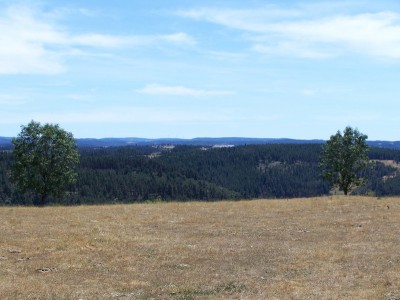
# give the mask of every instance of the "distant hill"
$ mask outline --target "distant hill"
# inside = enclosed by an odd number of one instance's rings
[[[394,149],[399,150],[400,148],[400,141],[367,141],[368,144],[373,147],[381,148]]]
[[[7,149],[11,147],[11,142],[12,138],[6,137],[0,137],[0,149]]]
[[[114,138],[92,139],[77,139],[78,146],[83,147],[111,147],[129,145],[151,146],[164,145],[181,145],[202,146],[229,145],[236,146],[240,145],[263,144],[295,144],[324,143],[324,140],[301,140],[282,138],[283,139],[261,138],[253,138],[233,137],[211,138],[204,138],[182,139],[172,138],[148,139],[144,138]]]
[[[134,145],[143,146],[172,145],[212,146],[230,146],[247,145],[270,144],[321,144],[326,142],[324,140],[316,139],[309,140],[282,138],[256,138],[234,137],[208,138],[205,137],[201,138],[186,139],[170,138],[149,139],[145,138],[103,138],[99,139],[89,138],[77,139],[77,143],[79,147],[114,147]],[[400,141],[368,141],[369,145],[377,148],[400,149]],[[11,137],[0,137],[0,148],[6,149],[11,147]]]

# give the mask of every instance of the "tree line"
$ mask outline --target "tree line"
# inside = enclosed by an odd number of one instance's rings
[[[366,142],[368,136],[350,127],[346,127],[343,134],[339,131],[324,144],[284,144],[250,145],[214,149],[194,146],[181,146],[97,148],[81,148],[79,152],[72,134],[55,125],[32,121],[26,126],[21,126],[21,133],[12,140],[13,147],[12,151],[0,151],[0,204],[14,204],[43,205],[48,204],[48,199],[55,203],[67,204],[156,201],[175,201],[265,198],[285,198],[319,196],[338,190],[346,194],[350,193],[385,195],[398,193],[398,167],[393,161],[399,162],[399,151],[378,149],[371,150]]]
[[[325,195],[331,191],[331,185],[323,179],[319,165],[323,145],[309,144],[271,144],[269,145],[250,145],[218,149],[189,146],[178,146],[172,149],[148,147],[124,147],[97,149],[89,148],[79,149],[79,161],[76,182],[68,185],[66,195],[62,197],[49,197],[49,203],[69,204],[124,203],[151,201],[181,201],[200,200],[211,201],[227,199],[278,198],[307,197]],[[367,178],[366,185],[352,191],[356,194],[374,194],[378,196],[391,195],[400,195],[400,178],[395,167],[378,162],[373,167],[363,171],[361,175]],[[0,155],[0,204],[32,205],[39,203],[40,199],[35,194],[18,192],[11,182],[11,168],[14,154],[10,151],[2,151]],[[370,148],[369,159],[400,161],[400,151],[375,148]]]

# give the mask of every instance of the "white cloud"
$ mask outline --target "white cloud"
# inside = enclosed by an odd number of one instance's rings
[[[221,60],[232,61],[239,61],[247,57],[247,55],[243,53],[234,52],[220,51],[209,51],[208,54],[211,57],[215,59]]]
[[[52,14],[45,14],[31,8],[18,6],[19,7],[9,7],[0,11],[0,74],[16,74],[20,73],[53,74],[65,71],[65,59],[77,55],[88,55],[90,52],[95,53],[96,49],[131,47],[164,43],[178,45],[191,45],[195,44],[195,40],[186,34],[181,32],[164,35],[125,36],[109,35],[98,33],[84,33],[72,34],[65,28],[59,26],[54,22],[58,20],[54,16],[48,17]],[[80,50],[82,47],[90,47],[91,49]]]
[[[175,96],[187,96],[191,97],[208,96],[218,96],[231,95],[235,93],[234,91],[213,90],[195,89],[190,88],[182,86],[168,86],[156,84],[146,85],[143,89],[137,91],[144,94],[154,95]]]
[[[0,105],[7,106],[16,106],[25,104],[27,102],[21,97],[8,94],[0,94]]]
[[[101,47],[109,48],[124,47],[131,47],[149,45],[161,43],[169,43],[181,45],[193,45],[196,43],[195,40],[188,35],[184,33],[174,33],[176,34],[162,35],[122,36],[115,36],[99,34],[89,34],[79,35],[71,37],[68,43],[72,45],[78,46]]]
[[[81,35],[73,36],[64,42],[72,45],[79,46],[102,47],[108,48],[121,47],[130,44],[130,42],[128,38],[99,34],[85,34]]]
[[[328,46],[338,46],[354,52],[368,55],[392,58],[400,58],[400,26],[398,25],[400,20],[400,14],[388,13],[375,13],[373,14],[362,14],[351,16],[336,16],[326,19],[282,24],[278,24],[273,27],[273,31],[294,42],[299,40],[304,43],[308,44],[309,48],[318,50],[330,54],[334,54],[334,48]]]
[[[300,91],[300,94],[307,97],[311,97],[317,95],[319,91],[314,89],[304,89]]]
[[[258,9],[235,9],[206,9],[179,11],[178,16],[215,23],[233,29],[245,32],[245,37],[253,43],[252,50],[272,54],[288,55],[302,57],[310,57],[323,58],[352,53],[378,57],[400,59],[400,14],[388,11],[369,13],[360,12],[356,13],[340,13],[337,6],[326,6],[321,17],[310,11],[310,7],[300,7],[290,10],[279,9],[275,7],[270,7]],[[328,8],[331,7],[333,11],[329,15]]]
[[[33,119],[38,120],[44,123],[59,123],[63,124],[72,123],[128,123],[132,124],[149,123],[174,123],[197,122],[218,122],[231,121],[233,117],[230,113],[225,110],[213,110],[206,113],[192,110],[148,107],[108,107],[106,108],[81,112],[39,113],[41,112],[22,114],[0,114],[0,124],[24,124]]]
[[[242,30],[260,32],[265,32],[269,27],[269,22],[286,18],[298,17],[301,12],[295,10],[283,9],[273,6],[267,7],[256,9],[217,9],[209,8],[186,10],[177,11],[177,15],[198,20],[203,20],[233,28]],[[266,22],[266,19],[270,21]]]
[[[31,11],[25,8],[10,8],[0,14],[0,45],[0,74],[15,73],[58,73],[64,69],[56,53],[46,49],[45,44],[51,43],[52,44],[62,41],[62,36],[49,25],[41,21],[34,20]]]
[[[239,124],[245,122],[249,123],[256,122],[275,122],[288,117],[284,114],[246,113],[236,112],[223,107],[210,109],[206,108],[197,109],[183,108],[142,107],[122,106],[107,107],[77,112],[66,111],[64,112],[40,112],[18,113],[5,113],[0,112],[0,124],[25,124],[32,120],[37,120],[43,123],[72,124],[145,124],[160,125],[200,123],[208,124],[213,123]]]
[[[316,117],[316,120],[320,122],[346,123],[363,122],[368,122],[377,121],[381,120],[381,115],[377,113],[374,113],[366,112],[364,113],[343,114],[339,115],[335,114],[329,115],[321,115]]]
[[[168,42],[176,43],[181,44],[185,44],[192,45],[196,44],[196,41],[191,37],[185,33],[180,32],[174,34],[157,36],[153,39],[156,40],[160,40]]]
[[[337,49],[329,49],[329,51],[326,49],[318,49],[308,44],[303,43],[298,41],[297,42],[291,41],[280,41],[273,45],[271,45],[258,43],[252,46],[252,50],[259,53],[272,55],[289,56],[295,56],[301,58],[307,58],[322,59],[329,58],[333,57],[337,55]]]
[[[93,98],[93,96],[88,94],[68,94],[64,96],[67,100],[68,99],[81,102],[89,102],[94,101]]]

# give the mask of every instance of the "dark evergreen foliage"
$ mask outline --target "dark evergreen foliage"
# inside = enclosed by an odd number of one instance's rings
[[[172,149],[165,147],[149,147],[81,148],[77,182],[69,187],[69,191],[66,196],[60,199],[49,199],[49,203],[59,203],[68,205],[81,204],[126,203],[149,201],[188,201],[195,200],[214,201],[224,199],[277,198],[306,197],[329,194],[330,185],[323,181],[318,164],[322,148],[322,144],[270,144],[268,145],[250,145],[227,148],[205,148],[193,146],[178,146]],[[400,195],[400,175],[397,177],[397,169],[377,162],[374,168],[366,170],[367,185],[353,192],[361,194],[374,194],[378,196],[391,195]],[[12,151],[2,151],[0,155],[0,204],[31,205],[35,202],[34,196],[17,194],[10,182],[10,171],[12,159]],[[400,151],[394,150],[371,148],[370,159],[400,161]]]

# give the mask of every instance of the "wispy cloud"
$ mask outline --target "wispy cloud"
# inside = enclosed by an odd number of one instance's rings
[[[43,13],[37,9],[24,6],[14,6],[0,10],[0,74],[36,73],[37,74],[53,74],[65,71],[65,61],[68,57],[96,52],[95,49],[103,49],[154,45],[154,44],[193,45],[196,43],[194,39],[183,32],[161,35],[156,34],[152,35],[124,36],[112,35],[93,32],[85,33],[70,33],[68,29],[57,24],[57,18],[53,15]],[[85,47],[84,51],[81,50]]]
[[[188,35],[183,32],[166,35],[150,35],[128,36],[115,36],[100,34],[86,34],[74,36],[70,37],[69,40],[65,40],[65,43],[72,45],[78,46],[101,47],[111,48],[124,47],[131,47],[149,45],[160,43],[171,43],[179,45],[193,45],[196,43],[194,39]]]
[[[4,94],[0,94],[0,105],[7,106],[16,106],[25,104],[26,102],[22,97],[14,96],[16,95]]]
[[[53,45],[63,40],[62,35],[54,29],[51,25],[39,20],[34,19],[30,10],[26,8],[20,7],[18,8],[8,8],[0,14],[1,19],[0,24],[0,45],[0,74],[15,73],[57,73],[62,71],[63,67],[56,52],[48,50],[45,45]]]
[[[324,6],[322,17],[311,12],[310,7],[296,7],[292,9],[287,9],[276,7],[268,7],[257,9],[202,9],[181,11],[177,12],[179,16],[213,23],[243,32],[243,36],[251,43],[251,48],[256,51],[271,54],[287,55],[300,57],[321,58],[333,57],[350,53],[385,58],[400,59],[400,14],[395,12],[381,11],[371,13],[361,12],[354,13],[348,12],[340,13],[336,6]],[[329,8],[333,9],[330,13]]]
[[[68,94],[64,96],[67,99],[82,102],[90,102],[94,101],[93,98],[93,96],[89,94]]]
[[[229,61],[239,61],[247,57],[247,55],[243,53],[237,52],[218,51],[209,51],[208,54],[211,57],[218,60]]]
[[[311,97],[317,95],[319,91],[314,89],[302,89],[300,92],[300,94],[307,97]]]
[[[0,124],[27,124],[31,119],[38,120],[44,123],[73,124],[129,124],[174,125],[185,126],[185,125],[202,123],[207,127],[210,123],[224,125],[229,124],[234,125],[238,124],[259,123],[264,124],[269,122],[273,123],[286,119],[287,115],[280,113],[276,114],[272,113],[238,113],[223,107],[208,109],[209,108],[195,109],[184,107],[177,108],[155,107],[112,106],[103,108],[82,110],[78,112],[64,111],[66,112],[40,112],[18,113],[9,113],[7,114],[0,112]]]
[[[210,96],[218,96],[231,95],[236,93],[234,91],[216,90],[195,89],[182,86],[170,86],[155,84],[150,84],[137,91],[144,94],[154,95],[173,96],[187,96],[191,97]]]
[[[344,123],[365,122],[380,121],[382,116],[378,113],[374,113],[368,112],[365,113],[344,114],[321,115],[316,117],[316,120],[320,122]]]
[[[232,121],[234,117],[228,112],[222,109],[210,111],[206,113],[194,110],[146,107],[110,107],[100,109],[87,111],[75,112],[40,113],[42,112],[22,114],[13,114],[3,115],[0,111],[0,124],[6,124],[10,123],[23,124],[28,122],[32,119],[41,120],[41,122],[60,123],[125,123],[132,124],[145,123],[162,124],[173,123],[175,124],[191,122],[219,122]]]

